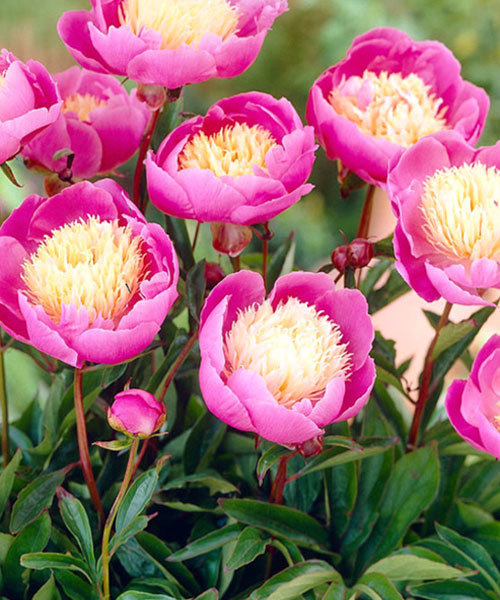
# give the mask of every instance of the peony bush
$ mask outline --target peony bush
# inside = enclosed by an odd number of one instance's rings
[[[500,336],[486,333],[496,314],[500,282],[500,162],[497,145],[475,148],[488,116],[489,98],[483,89],[461,78],[459,62],[440,41],[416,41],[397,29],[375,29],[355,38],[344,59],[310,82],[305,124],[291,101],[257,89],[219,99],[202,114],[191,114],[186,86],[215,78],[236,77],[254,62],[271,27],[280,28],[279,15],[296,7],[282,0],[91,0],[88,10],[61,12],[57,30],[79,65],[51,75],[37,60],[21,61],[6,49],[0,53],[0,165],[10,187],[27,186],[19,205],[0,218],[0,392],[2,459],[0,478],[0,594],[8,600],[493,600],[500,597],[500,386]],[[356,231],[342,232],[344,243],[322,248],[323,261],[311,270],[300,269],[294,230],[281,241],[274,238],[287,210],[315,203],[315,152],[325,152],[341,184],[338,204],[366,194]],[[404,330],[393,341],[381,332],[381,312],[395,319],[402,300],[407,322],[415,321],[423,307],[430,330],[412,340],[415,359],[403,355]],[[383,240],[371,227],[376,217],[375,188],[386,194],[396,221],[394,232]],[[11,384],[21,363],[21,379],[35,380],[36,394],[21,411],[21,392]]]

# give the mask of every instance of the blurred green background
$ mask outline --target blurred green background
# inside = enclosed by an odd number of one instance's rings
[[[343,57],[354,36],[374,27],[391,26],[401,28],[417,40],[436,39],[447,45],[462,63],[464,77],[487,90],[491,98],[490,114],[481,143],[492,144],[500,137],[500,14],[499,0],[349,0],[289,0],[290,11],[277,19],[255,64],[242,76],[228,80],[215,80],[191,87],[185,93],[184,110],[203,113],[211,103],[224,96],[254,89],[289,98],[303,116],[308,91],[315,78],[326,68]],[[296,263],[303,268],[313,268],[328,260],[329,253],[342,240],[339,230],[344,230],[349,238],[354,235],[364,192],[354,194],[347,200],[340,200],[336,178],[336,165],[325,158],[323,151],[319,148],[315,167],[311,180],[317,187],[310,195],[273,221],[277,235],[271,246],[278,244],[292,228],[297,234]],[[57,37],[56,24],[62,11],[89,7],[89,0],[46,0],[36,3],[25,0],[1,0],[0,37],[2,44],[22,59],[37,58],[53,72],[72,66],[73,60]],[[3,178],[0,182],[0,199],[9,205],[19,202],[37,184],[28,182],[22,190],[14,190]],[[208,231],[204,231],[204,240],[208,241]],[[20,179],[27,181],[24,172]]]

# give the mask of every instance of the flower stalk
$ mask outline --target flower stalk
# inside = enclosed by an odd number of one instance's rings
[[[113,525],[119,508],[131,481],[134,472],[134,468],[139,442],[139,437],[133,439],[129,454],[128,462],[122,483],[119,491],[116,497],[106,521],[103,532],[102,545],[102,570],[103,596],[104,600],[110,600],[110,590],[109,567],[110,560],[109,545],[110,537]]]
[[[83,401],[82,384],[83,370],[75,367],[74,378],[74,399],[76,418],[77,436],[80,459],[85,481],[89,490],[92,503],[97,511],[102,522],[104,522],[105,516],[98,490],[96,484],[91,465],[85,418],[85,413]]]
[[[146,207],[146,202],[141,197],[141,183],[143,171],[143,164],[153,136],[155,129],[157,125],[162,108],[160,107],[151,114],[150,120],[142,140],[135,170],[133,184],[133,202],[143,213]]]
[[[181,352],[176,360],[168,371],[162,391],[158,398],[158,402],[162,402],[168,389],[175,376],[194,345],[198,338],[198,331],[195,331],[189,339],[186,345]]]
[[[452,307],[452,303],[447,302],[441,317],[436,328],[434,337],[428,349],[424,363],[424,368],[417,402],[410,429],[407,450],[411,451],[415,449],[417,444],[422,416],[424,409],[429,398],[429,388],[431,380],[434,361],[432,357],[435,347],[443,327],[447,324],[450,312]]]
[[[367,238],[369,231],[371,218],[373,210],[374,198],[376,186],[370,185],[367,192],[364,203],[363,209],[359,223],[357,234],[356,238]]]
[[[8,411],[7,391],[6,387],[5,366],[5,361],[4,356],[6,347],[3,344],[2,335],[0,331],[0,401],[2,421],[2,447],[3,467],[6,468],[9,462],[10,457],[9,446],[9,434]]]

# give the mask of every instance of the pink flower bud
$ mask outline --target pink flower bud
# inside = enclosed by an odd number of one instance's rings
[[[241,254],[251,241],[252,237],[252,231],[250,227],[243,225],[237,225],[229,223],[211,223],[212,243],[214,249],[218,252],[226,254],[233,258]]]
[[[207,262],[205,265],[205,270],[204,275],[207,289],[210,290],[212,289],[225,277],[226,273],[219,264],[212,262]]]
[[[115,396],[115,400],[112,405],[108,410],[108,423],[114,429],[134,437],[147,438],[157,431],[164,423],[166,416],[166,412],[164,404],[157,401],[153,395],[143,390],[137,389],[129,389],[121,392]]]
[[[157,110],[162,107],[166,100],[167,96],[164,86],[144,84],[140,83],[137,89],[137,99],[143,102],[145,102],[149,109],[153,110]]]
[[[347,253],[347,247],[345,244],[334,249],[331,256],[331,260],[335,268],[341,273],[343,273],[348,264]]]
[[[313,457],[321,453],[323,446],[323,442],[324,436],[320,435],[306,441],[296,446],[300,454],[305,458]]]
[[[347,247],[347,262],[355,269],[364,267],[368,265],[374,255],[374,248],[372,243],[365,239],[361,238],[355,238]]]

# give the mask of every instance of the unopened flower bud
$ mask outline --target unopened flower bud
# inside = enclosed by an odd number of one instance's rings
[[[225,277],[226,273],[219,264],[212,262],[206,262],[204,275],[207,289],[210,290],[212,289]]]
[[[165,88],[162,86],[145,84],[139,83],[137,90],[137,99],[145,103],[151,111],[157,110],[163,106],[167,98],[167,94]]]
[[[166,417],[166,412],[164,404],[160,402],[151,394],[143,390],[137,389],[131,389],[123,391],[116,395],[113,404],[108,410],[108,423],[114,429],[130,436],[142,438],[147,438],[160,429],[164,422]]]
[[[310,439],[297,446],[298,451],[304,458],[308,458],[320,454],[322,450],[323,446],[323,436],[321,435]]]
[[[334,249],[331,256],[331,260],[335,268],[341,273],[343,273],[348,264],[347,253],[347,247],[345,244]]]
[[[45,177],[43,183],[45,192],[48,197],[52,197],[71,185],[70,183],[61,179],[58,174],[52,174]]]
[[[237,225],[229,223],[211,223],[212,242],[213,246],[216,251],[228,255],[233,258],[239,255],[248,245],[252,238],[252,231],[249,226],[241,225]]]
[[[347,247],[347,260],[350,266],[351,266],[355,269],[364,267],[368,265],[374,256],[374,248],[372,243],[365,239],[361,238],[355,238]]]

